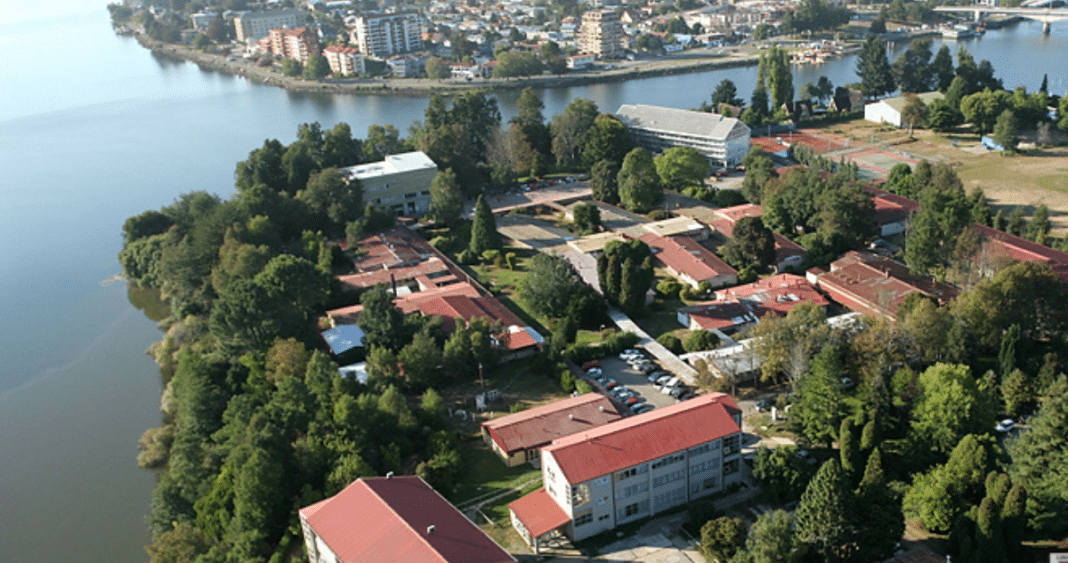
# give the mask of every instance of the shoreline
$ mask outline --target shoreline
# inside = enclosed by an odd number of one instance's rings
[[[136,40],[155,55],[191,62],[215,71],[242,77],[257,83],[299,92],[341,94],[382,94],[416,96],[428,96],[434,94],[455,94],[473,90],[488,90],[492,92],[519,90],[529,87],[542,89],[612,83],[651,77],[696,73],[718,69],[754,66],[758,65],[758,57],[746,54],[715,55],[697,58],[656,61],[638,67],[559,75],[548,75],[529,77],[480,79],[472,81],[457,79],[436,80],[423,78],[415,79],[362,78],[358,79],[326,79],[315,81],[294,77],[286,77],[271,68],[235,61],[230,61],[223,55],[201,52],[187,46],[153,41],[137,33]]]

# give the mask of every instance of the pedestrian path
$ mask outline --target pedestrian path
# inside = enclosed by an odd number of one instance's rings
[[[609,316],[619,329],[628,332],[638,335],[640,339],[638,345],[646,349],[658,360],[662,367],[680,377],[690,385],[696,385],[697,371],[665,347],[653,339],[623,312],[613,307],[609,309]]]

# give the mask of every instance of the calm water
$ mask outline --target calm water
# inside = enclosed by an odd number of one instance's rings
[[[0,52],[20,54],[0,58],[0,212],[0,470],[0,545],[4,560],[135,562],[147,559],[142,547],[150,540],[144,524],[155,475],[135,467],[136,440],[144,429],[158,424],[159,377],[155,365],[144,352],[161,335],[122,284],[106,282],[121,271],[115,257],[121,246],[120,226],[127,216],[170,203],[179,193],[200,188],[229,196],[235,162],[268,137],[291,142],[298,123],[318,120],[326,127],[346,120],[361,137],[371,123],[395,123],[402,131],[423,113],[425,98],[293,94],[151,55],[132,40],[111,34],[102,0],[63,0],[41,6],[27,2],[0,15]],[[1039,24],[1025,23],[966,44],[977,59],[989,58],[1006,83],[1035,89],[1048,72],[1051,90],[1063,92],[1068,85],[1068,24],[1054,24],[1052,36],[1042,37]],[[746,98],[755,84],[754,68],[544,91],[547,117],[562,110],[575,97],[591,98],[606,112],[624,103],[650,103],[686,108],[699,105],[723,77],[732,79]],[[796,87],[825,73],[836,85],[856,81],[853,59],[846,59],[796,70]],[[499,96],[505,119],[512,115],[516,92]]]

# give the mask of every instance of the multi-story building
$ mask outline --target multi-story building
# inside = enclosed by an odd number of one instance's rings
[[[343,168],[339,170],[350,180],[359,180],[362,185],[364,202],[399,215],[410,216],[419,216],[425,214],[429,208],[431,185],[438,172],[437,166],[424,152],[417,151],[387,156],[384,161]]]
[[[505,551],[418,476],[392,477],[391,473],[384,478],[362,478],[355,481],[336,495],[301,509],[299,514],[308,560],[312,563],[403,562],[450,563],[515,563],[515,559]]]
[[[326,59],[333,73],[344,75],[360,75],[365,74],[366,70],[363,56],[356,48],[338,45],[330,45],[323,49],[322,54]]]
[[[613,10],[592,10],[584,13],[578,39],[580,52],[594,54],[604,58],[612,57],[620,53],[622,49],[622,39],[623,29],[618,14]]]
[[[356,23],[355,36],[356,43],[361,52],[366,56],[371,56],[383,58],[396,54],[421,50],[423,47],[421,18],[418,13],[411,11],[373,15],[367,15],[359,17]]]
[[[636,144],[652,152],[660,152],[670,147],[683,146],[693,148],[717,165],[728,167],[738,166],[749,150],[751,134],[750,128],[738,119],[726,117],[718,114],[648,105],[622,105],[616,115],[629,128]]]
[[[511,468],[529,462],[540,462],[540,448],[549,444],[555,439],[618,421],[624,416],[606,395],[592,392],[495,418],[482,423],[482,436],[500,458]]]
[[[511,521],[521,536],[537,551],[540,538],[558,529],[578,541],[723,490],[741,479],[741,411],[727,394],[713,393],[556,440],[540,451],[544,487],[510,504]]]
[[[284,58],[296,59],[303,64],[307,63],[309,58],[313,54],[319,54],[319,44],[317,34],[306,26],[302,26],[293,29],[277,28],[269,30],[270,51],[274,55]]]
[[[268,10],[266,11],[257,11],[244,13],[237,16],[234,21],[236,40],[248,43],[253,43],[268,35],[271,29],[282,28],[293,28],[305,20],[304,14],[297,10]]]

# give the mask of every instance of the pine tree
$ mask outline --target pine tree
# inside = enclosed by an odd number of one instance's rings
[[[1013,482],[1021,485],[1027,489],[1029,525],[1042,534],[1061,534],[1068,526],[1068,441],[1064,440],[1068,433],[1068,378],[1062,375],[1047,389],[1038,412],[1030,421],[1031,430],[1022,434],[1008,445],[1013,462],[1009,470]]]
[[[855,549],[856,530],[853,524],[854,496],[847,484],[838,460],[832,458],[822,466],[802,495],[799,506],[795,514],[797,540],[815,550],[824,561],[835,562],[850,560]]]
[[[870,452],[877,447],[878,441],[876,420],[871,420],[863,428],[861,436],[860,447],[862,452]]]
[[[1003,379],[1000,389],[1005,405],[1005,412],[1013,417],[1017,416],[1025,412],[1024,409],[1034,398],[1029,377],[1022,370],[1014,369],[1010,374]]]
[[[855,479],[858,472],[857,463],[858,454],[857,447],[858,446],[854,423],[852,418],[847,418],[842,421],[839,432],[839,447],[840,459],[843,471],[850,479]]]
[[[1000,510],[993,498],[987,497],[980,503],[976,525],[976,536],[975,541],[978,558],[981,562],[1000,563],[1004,555],[1004,542],[1001,532]]]
[[[883,560],[891,556],[897,543],[904,533],[905,525],[900,495],[889,488],[882,467],[880,450],[876,447],[869,456],[863,478],[857,490],[857,506],[865,516],[857,521],[858,532],[857,541],[860,552],[857,559],[864,561]]]
[[[492,249],[499,249],[503,246],[497,228],[495,218],[491,209],[484,197],[480,195],[477,202],[471,230],[471,235],[469,249],[477,255],[481,256],[484,251]]]
[[[1017,345],[1019,341],[1021,329],[1018,324],[1013,324],[1009,328],[1003,335],[1000,343],[999,350],[998,359],[1001,377],[1006,377],[1015,369],[1017,360]]]
[[[1022,485],[1016,483],[1009,491],[1003,504],[1001,512],[1002,529],[1005,545],[1006,554],[1012,562],[1021,560],[1021,545],[1026,525],[1026,512],[1027,496],[1026,491]]]

